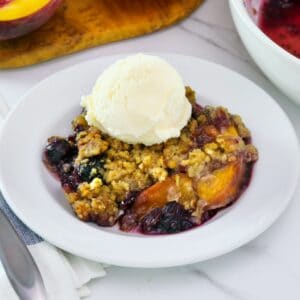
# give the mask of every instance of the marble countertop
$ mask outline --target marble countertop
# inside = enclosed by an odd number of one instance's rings
[[[300,222],[300,186],[291,204],[280,218],[272,227],[251,243],[229,254],[209,261],[187,266],[165,269],[149,270],[112,267],[108,270],[108,276],[90,284],[93,293],[89,300],[104,299],[120,299],[167,300],[188,299],[225,300],[229,299],[248,300],[270,299],[274,300],[291,299],[300,299],[300,240],[299,236]],[[12,106],[17,103],[19,97],[40,80],[54,72],[82,61],[102,56],[120,53],[144,51],[163,52],[173,52],[196,56],[224,65],[239,72],[258,84],[274,97],[291,119],[300,136],[300,108],[293,104],[272,85],[259,70],[247,53],[240,40],[234,27],[226,0],[207,0],[203,6],[185,21],[171,28],[146,36],[95,48],[84,52],[31,67],[17,70],[0,71],[0,91]]]

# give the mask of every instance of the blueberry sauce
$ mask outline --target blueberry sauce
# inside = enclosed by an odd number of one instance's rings
[[[261,7],[259,14],[258,24],[262,31],[276,43],[283,48],[298,58],[300,58],[300,0],[264,0]]]

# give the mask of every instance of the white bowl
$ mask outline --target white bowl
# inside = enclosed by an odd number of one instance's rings
[[[21,220],[44,239],[67,251],[86,258],[111,264],[130,267],[166,267],[198,262],[226,253],[250,241],[269,227],[283,211],[289,202],[299,180],[300,152],[295,132],[286,115],[271,97],[247,79],[223,67],[192,57],[164,53],[161,57],[167,60],[180,72],[185,82],[198,91],[199,104],[222,105],[228,108],[231,112],[240,114],[252,133],[253,141],[259,151],[259,160],[255,165],[251,183],[239,200],[230,207],[202,226],[179,234],[154,236],[127,234],[112,228],[106,228],[82,222],[75,217],[69,205],[65,199],[59,183],[47,171],[41,161],[43,147],[48,137],[55,134],[64,136],[70,133],[70,122],[75,115],[80,112],[80,96],[89,93],[98,75],[111,64],[124,56],[100,57],[96,60],[85,62],[50,76],[29,91],[10,114],[0,133],[0,187],[9,205]]]
[[[256,63],[259,67],[274,84],[279,88],[288,96],[298,104],[300,104],[300,86],[299,82],[300,72],[300,59],[292,55],[275,43],[264,34],[251,18],[242,0],[230,0],[230,7],[234,21],[240,36],[245,46]]]

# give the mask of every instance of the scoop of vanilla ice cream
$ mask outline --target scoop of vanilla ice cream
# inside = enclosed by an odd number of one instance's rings
[[[141,54],[137,54],[118,61],[113,64],[104,71],[98,79],[91,94],[82,98],[82,105],[86,110],[86,118],[89,124],[98,128],[111,136],[131,144],[141,143],[146,145],[150,145],[163,142],[170,138],[179,136],[181,130],[187,123],[191,115],[191,105],[185,95],[185,88],[182,79],[176,70],[169,64],[161,58],[154,56]]]

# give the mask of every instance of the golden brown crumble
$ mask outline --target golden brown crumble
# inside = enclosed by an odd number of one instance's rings
[[[107,150],[109,145],[108,142],[101,138],[101,133],[97,128],[93,127],[89,127],[86,131],[82,131],[77,135],[76,139],[78,150],[78,156],[76,160],[78,163],[83,159],[99,155]]]
[[[76,214],[81,220],[95,222],[101,225],[111,226],[115,223],[119,215],[119,204],[124,201],[129,192],[142,190],[158,182],[162,182],[171,176],[175,176],[177,188],[170,192],[168,201],[178,201],[186,209],[192,212],[193,216],[200,217],[203,211],[203,201],[195,196],[194,188],[189,178],[195,179],[203,177],[213,171],[244,157],[245,162],[254,162],[259,158],[256,148],[250,143],[250,133],[239,116],[230,114],[225,108],[208,106],[203,108],[195,105],[196,98],[195,93],[191,88],[186,87],[186,95],[194,106],[195,110],[187,125],[183,128],[179,137],[170,139],[163,143],[147,147],[141,144],[131,145],[111,137],[103,133],[98,128],[88,126],[83,113],[73,120],[73,127],[76,133],[76,144],[78,151],[74,162],[79,168],[89,164],[91,158],[101,158],[103,162],[100,169],[96,167],[91,168],[88,175],[94,179],[82,182],[78,185],[77,190],[65,193]],[[187,175],[176,177],[176,174],[183,172]]]

